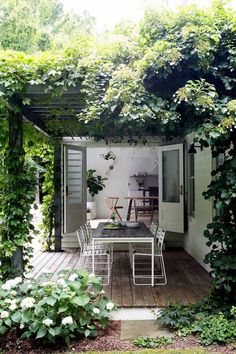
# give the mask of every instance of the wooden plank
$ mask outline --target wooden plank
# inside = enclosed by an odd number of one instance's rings
[[[52,275],[51,280],[55,281],[58,277],[58,273],[62,270],[66,268],[67,268],[67,266],[73,256],[73,252],[70,250],[69,250],[65,252],[65,256],[60,264],[57,269],[57,272],[53,274],[53,277]]]
[[[152,287],[150,286],[141,286],[142,290],[142,292],[146,308],[147,307],[154,307],[159,305],[157,304],[154,296],[152,291]]]
[[[47,259],[47,261],[44,265],[43,267],[37,267],[35,271],[33,273],[35,277],[37,277],[44,273],[51,273],[50,269],[53,264],[57,259],[59,256],[60,258],[61,253],[55,253],[51,252],[52,255],[48,254],[48,258],[51,256],[50,259]]]
[[[121,265],[121,286],[122,306],[127,307],[125,306],[130,306],[131,303],[133,307],[133,298],[131,288],[130,268],[129,260],[127,252],[120,252],[120,256],[122,260]]]
[[[112,272],[109,286],[104,287],[107,296],[111,298],[113,302],[119,306],[128,307],[137,307],[141,306],[150,307],[164,307],[169,305],[169,303],[179,302],[185,304],[194,302],[203,297],[209,289],[211,281],[211,277],[207,273],[196,261],[183,250],[168,250],[164,253],[164,257],[168,282],[166,286],[156,286],[152,288],[151,286],[134,286],[132,282],[132,275],[129,263],[129,257],[127,252],[114,252],[114,259]],[[78,250],[69,249],[65,252],[61,253],[45,252],[41,252],[35,260],[36,266],[33,274],[37,276],[43,273],[46,269],[53,272],[51,280],[56,280],[58,271],[65,268],[76,269],[78,264],[79,252]]]
[[[67,256],[69,252],[61,252],[58,256],[55,262],[51,265],[50,270],[51,273],[53,273],[51,279],[53,276],[53,275],[58,273],[60,266],[63,261]]]
[[[41,253],[37,258],[35,261],[33,258],[32,263],[33,267],[35,268],[40,264],[44,263],[44,259],[46,259],[50,253],[51,257],[53,254],[53,252],[41,252]]]
[[[112,297],[112,301],[119,306],[122,306],[121,284],[121,270],[120,272],[121,266],[121,261],[119,253],[115,252],[114,255],[113,271],[112,286],[112,291],[111,295]]]

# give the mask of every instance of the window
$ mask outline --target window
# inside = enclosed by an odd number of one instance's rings
[[[189,214],[193,216],[195,215],[195,154],[189,154]]]

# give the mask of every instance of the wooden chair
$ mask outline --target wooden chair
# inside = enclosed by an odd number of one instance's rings
[[[120,214],[118,210],[118,209],[122,209],[124,207],[122,206],[117,206],[117,203],[119,199],[119,197],[106,197],[104,198],[106,202],[110,212],[109,213],[108,219],[110,219],[112,214],[114,213],[114,214],[118,216],[118,218],[122,221],[121,215]]]
[[[136,197],[138,198],[134,198],[134,202],[135,218],[136,222],[138,219],[138,217],[149,217],[150,219],[150,224],[151,224],[153,220],[154,210],[153,203],[153,199],[152,199],[148,197]]]

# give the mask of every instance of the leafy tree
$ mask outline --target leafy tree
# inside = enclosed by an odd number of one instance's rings
[[[0,5],[0,44],[3,49],[11,49],[26,52],[44,51],[54,47],[57,49],[67,47],[76,46],[76,41],[86,43],[86,36],[92,32],[95,20],[87,12],[82,16],[74,15],[70,13],[66,13],[60,0],[3,0]]]

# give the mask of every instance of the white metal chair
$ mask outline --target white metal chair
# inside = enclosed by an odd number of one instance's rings
[[[132,259],[133,281],[134,285],[151,285],[151,283],[137,283],[136,280],[140,279],[151,280],[151,266],[150,264],[152,253],[150,249],[139,247],[133,251]],[[155,265],[154,274],[154,279],[158,280],[155,285],[167,285],[167,279],[164,262],[162,248],[163,250],[163,245],[166,232],[165,230],[158,228],[156,236],[157,243],[154,252]],[[146,266],[142,260],[142,259],[146,258],[150,261],[147,268],[144,267]],[[138,259],[141,259],[141,262],[138,262]],[[144,270],[147,272],[144,274]]]
[[[92,230],[91,225],[89,222],[84,224],[81,227],[84,237],[86,244],[86,249],[88,250],[92,250]],[[111,258],[111,263],[113,263],[113,244],[109,243],[103,244],[105,243],[97,243],[94,245],[95,249],[107,251],[109,251]]]
[[[95,274],[103,279],[103,285],[108,285],[110,280],[111,270],[111,259],[110,252],[108,248],[100,248],[96,245],[94,249],[95,265]],[[84,230],[84,226],[81,226],[76,232],[81,251],[80,255],[79,266],[86,269],[90,274],[92,271],[92,261],[93,253],[92,244],[86,242],[86,235]]]
[[[129,246],[129,255],[131,268],[133,263],[132,264],[133,254],[134,252],[138,252],[139,250],[143,251],[144,249],[151,250],[151,248],[150,244],[140,243],[130,243]],[[149,229],[154,236],[155,247],[156,249],[157,244],[157,240],[158,224],[153,222],[152,222]]]

